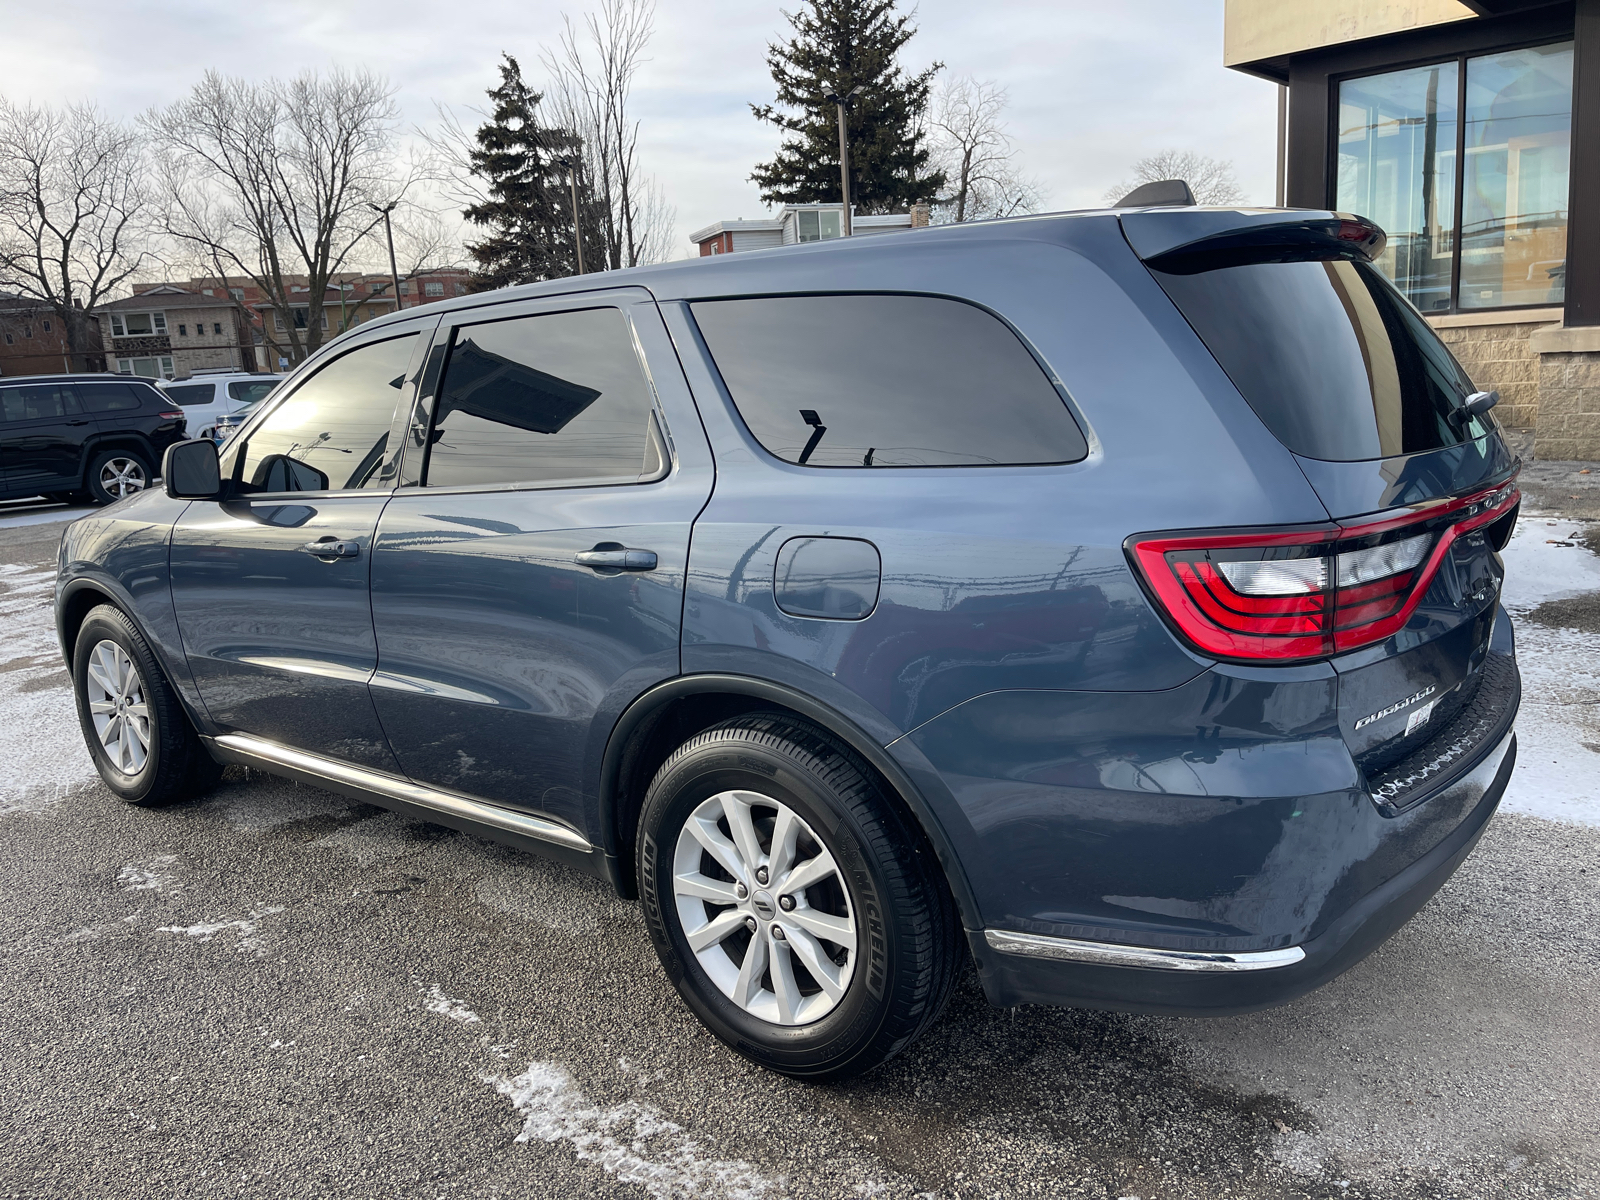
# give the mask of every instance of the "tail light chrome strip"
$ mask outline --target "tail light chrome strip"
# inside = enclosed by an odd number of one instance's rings
[[[1210,972],[1238,972],[1279,968],[1294,965],[1306,957],[1303,949],[1297,946],[1277,950],[1235,953],[1192,952],[1017,933],[987,928],[985,939],[990,948],[999,952],[1026,957],[1100,965],[1165,970]]]

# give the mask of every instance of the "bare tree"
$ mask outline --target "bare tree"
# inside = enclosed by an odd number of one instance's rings
[[[66,336],[71,370],[87,370],[89,354],[99,352],[100,340],[90,311],[140,269],[147,260],[147,202],[139,136],[86,104],[61,108],[15,105],[0,96],[0,287],[52,311]]]
[[[1198,204],[1226,206],[1244,204],[1248,198],[1236,178],[1232,161],[1214,159],[1196,152],[1169,149],[1139,160],[1134,166],[1134,178],[1129,182],[1122,182],[1107,190],[1105,200],[1108,205],[1114,204],[1136,187],[1146,183],[1176,179],[1186,181]]]
[[[653,30],[654,0],[600,0],[599,13],[586,15],[580,30],[566,17],[558,49],[545,51],[541,60],[552,81],[546,99],[558,128],[577,136],[582,142],[582,171],[599,205],[606,266],[613,269],[658,261],[669,253],[675,214],[655,180],[644,175],[638,160],[639,123],[629,113],[630,91]]]
[[[1007,216],[1035,211],[1043,201],[1040,184],[1019,172],[1012,142],[1002,118],[1008,99],[1005,89],[993,82],[962,76],[947,79],[937,94],[929,121],[934,165],[945,172],[950,193],[935,205],[935,219],[945,223]]]
[[[159,151],[158,172],[165,235],[206,261],[224,284],[230,276],[249,280],[266,295],[282,328],[282,345],[265,324],[267,342],[296,364],[315,352],[323,340],[323,306],[328,285],[381,220],[370,206],[400,197],[419,172],[402,170],[395,151],[396,110],[387,81],[364,70],[353,73],[335,69],[325,76],[310,70],[290,80],[253,84],[209,71],[186,99],[148,114],[144,120]]]

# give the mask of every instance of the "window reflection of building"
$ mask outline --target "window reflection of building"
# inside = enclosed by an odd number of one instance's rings
[[[1389,245],[1379,267],[1424,311],[1560,304],[1565,293],[1573,54],[1571,41],[1344,80],[1339,86],[1337,207],[1371,217],[1389,233]]]

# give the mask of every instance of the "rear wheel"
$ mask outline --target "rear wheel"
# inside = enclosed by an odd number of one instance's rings
[[[96,455],[91,462],[86,477],[89,491],[96,503],[107,504],[144,490],[150,483],[152,476],[150,467],[143,457],[133,452],[124,450],[110,450]]]
[[[787,1075],[817,1079],[842,1078],[874,1067],[908,1045],[936,1019],[950,994],[960,954],[958,922],[937,863],[866,767],[845,744],[795,717],[777,715],[740,717],[696,736],[676,751],[658,772],[644,800],[638,854],[640,890],[657,955],[685,1001],[717,1036],[746,1057]]]
[[[73,678],[81,729],[98,773],[109,788],[130,803],[160,805],[207,792],[220,779],[222,768],[206,751],[144,639],[128,617],[110,604],[93,608],[80,629],[73,654]]]

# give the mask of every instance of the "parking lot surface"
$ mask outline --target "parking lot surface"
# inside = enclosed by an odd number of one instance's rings
[[[128,808],[98,784],[81,743],[48,609],[61,520],[0,520],[0,1196],[821,1197],[1600,1197],[1600,557],[1600,474],[1578,477],[1572,464],[1533,464],[1526,514],[1507,559],[1526,687],[1519,770],[1503,807],[1474,855],[1434,901],[1371,958],[1323,989],[1283,1009],[1222,1020],[1166,1019],[1087,1011],[988,1008],[970,974],[933,1034],[881,1070],[843,1085],[811,1086],[764,1073],[720,1046],[686,1011],[656,965],[639,911],[593,881],[530,856],[313,789],[234,769],[211,797],[160,811]]]

